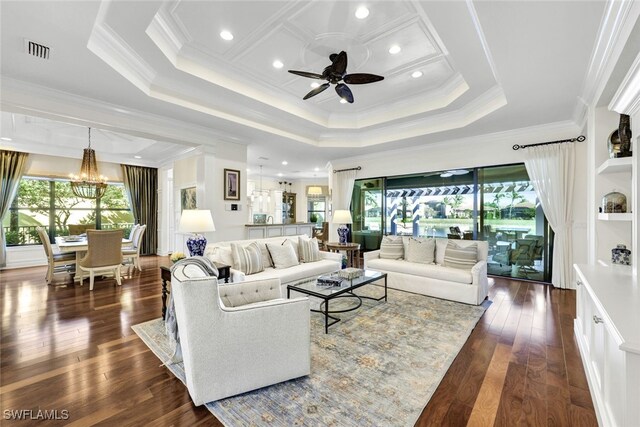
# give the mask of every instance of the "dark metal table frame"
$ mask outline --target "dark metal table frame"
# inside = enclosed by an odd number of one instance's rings
[[[341,319],[330,314],[342,313],[357,310],[362,304],[362,298],[378,301],[382,300],[387,301],[387,273],[381,273],[381,276],[353,285],[347,287],[329,295],[319,293],[311,290],[297,287],[303,283],[308,283],[307,281],[287,286],[287,297],[289,300],[291,291],[294,291],[322,299],[323,301],[320,305],[320,310],[311,309],[311,311],[324,314],[325,320],[325,333],[328,334],[328,327],[338,323]],[[384,279],[384,295],[379,298],[357,295],[352,291],[366,285],[372,284],[377,281]],[[342,310],[329,310],[329,301],[338,298],[345,298],[347,297],[359,299],[357,306]],[[332,319],[331,323],[328,319]]]

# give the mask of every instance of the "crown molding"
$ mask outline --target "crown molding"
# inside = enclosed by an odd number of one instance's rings
[[[341,134],[334,133],[322,135],[318,145],[322,147],[368,147],[380,144],[463,127],[489,114],[507,104],[506,98],[501,87],[496,85],[472,101],[466,104],[460,109],[432,116],[416,118],[408,122],[362,132],[348,134],[348,140]]]
[[[636,57],[632,65],[612,99],[608,107],[610,110],[615,111],[621,114],[634,115],[640,112],[640,52]]]
[[[246,146],[247,142],[235,136],[222,133],[197,125],[149,113],[143,112],[61,91],[10,78],[2,77],[2,97],[0,104],[2,110],[87,126],[91,126],[149,139],[185,145],[210,145],[218,142],[242,144]]]
[[[587,72],[579,98],[579,103],[574,113],[574,117],[580,117],[584,115],[581,110],[585,109],[580,103],[590,106],[596,104],[603,91],[624,48],[626,42],[640,14],[640,2],[624,0],[608,0],[591,56]]]
[[[582,130],[572,121],[563,121],[540,125],[468,137],[436,141],[418,147],[414,146],[410,147],[371,152],[366,154],[333,160],[331,163],[333,168],[339,168],[346,164],[352,164],[360,160],[398,157],[407,158],[412,158],[412,154],[439,147],[447,147],[465,145],[484,146],[488,144],[511,146],[515,142],[522,144],[535,143],[551,139],[560,139],[565,138],[574,137]]]

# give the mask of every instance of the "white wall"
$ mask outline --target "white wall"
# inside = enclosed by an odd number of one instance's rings
[[[247,187],[246,180],[246,146],[236,144],[218,143],[213,147],[201,147],[191,156],[173,162],[173,206],[166,208],[173,209],[174,227],[178,231],[181,210],[180,201],[180,192],[182,188],[196,187],[197,209],[210,209],[217,231],[204,234],[208,241],[236,240],[244,238],[247,208],[245,191]],[[224,168],[240,170],[240,201],[235,201],[224,200]],[[186,239],[190,236],[175,232],[173,250],[186,252]],[[236,211],[229,210],[231,203],[239,204],[240,210]]]

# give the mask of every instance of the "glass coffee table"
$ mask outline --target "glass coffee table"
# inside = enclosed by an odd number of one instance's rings
[[[340,321],[341,319],[330,314],[342,313],[358,309],[362,304],[362,298],[378,301],[382,300],[387,301],[387,274],[381,272],[370,270],[364,270],[362,276],[351,279],[343,279],[341,285],[337,286],[330,286],[318,285],[318,278],[309,279],[296,283],[287,286],[287,297],[289,299],[292,291],[319,298],[323,300],[320,306],[320,310],[310,309],[312,311],[324,314],[325,320],[325,333],[328,333],[328,327]],[[384,295],[379,298],[357,295],[353,292],[356,288],[384,279]],[[347,297],[358,299],[357,305],[346,309],[333,311],[329,309],[329,304],[331,300]]]

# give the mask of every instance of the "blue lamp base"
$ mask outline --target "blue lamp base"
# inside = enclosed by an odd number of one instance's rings
[[[202,235],[193,235],[187,240],[186,244],[190,254],[190,256],[203,256],[205,248],[207,243],[207,239]]]
[[[342,244],[346,244],[349,231],[348,227],[347,226],[343,224],[344,225],[339,226],[337,230],[337,232],[339,236],[339,243]]]

